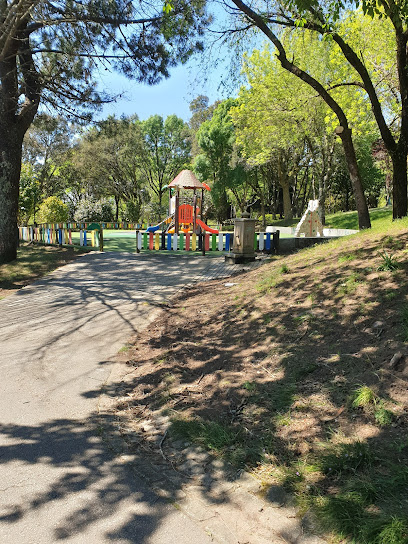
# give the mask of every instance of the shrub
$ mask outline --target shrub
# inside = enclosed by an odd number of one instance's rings
[[[130,200],[126,202],[126,211],[125,209],[126,220],[132,222],[139,222],[140,217],[141,213],[141,206],[139,202],[132,200]]]
[[[57,223],[64,222],[68,220],[68,216],[69,210],[68,205],[66,204],[60,199],[54,196],[51,196],[44,200],[40,206],[38,214],[38,221],[42,223]]]
[[[106,221],[112,221],[114,218],[114,216],[111,203],[105,199],[96,200],[91,198],[83,198],[79,204],[75,212],[74,217],[75,221],[95,222]]]

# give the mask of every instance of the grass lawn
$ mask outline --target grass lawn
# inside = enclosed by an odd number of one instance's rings
[[[174,300],[126,352],[127,372],[126,380],[118,384],[118,402],[115,415],[130,452],[141,447],[159,457],[164,453],[175,469],[183,470],[186,462],[183,452],[186,445],[199,446],[238,471],[244,467],[259,480],[266,501],[279,488],[295,500],[300,516],[306,515],[309,524],[328,538],[329,542],[361,544],[408,544],[408,219],[392,222],[388,214],[373,210],[373,229],[284,256],[273,257],[269,263],[256,270],[235,277],[228,287],[223,279],[196,286]],[[159,452],[154,422],[164,416],[170,417],[172,424]],[[348,218],[335,226],[352,227],[354,223]]]
[[[136,231],[126,230],[106,229],[103,231],[104,241],[104,251],[112,251],[129,252],[134,253],[136,249],[135,232]],[[73,232],[72,237],[73,243],[79,244],[80,237],[79,232]],[[90,238],[88,235],[88,242],[90,245]],[[93,249],[89,244],[89,249]],[[93,248],[97,250],[99,248]]]
[[[358,230],[358,219],[357,212],[353,211],[354,212],[341,212],[329,215],[326,216],[326,226],[331,228],[350,229]],[[378,228],[382,231],[387,224],[392,222],[392,210],[389,206],[385,208],[378,208],[369,210],[372,227],[373,229]]]
[[[48,246],[25,244],[22,243],[17,253],[17,260],[11,262],[6,264],[0,265],[0,298],[2,298],[52,271],[61,266],[71,261],[84,252],[83,249],[68,247],[61,248],[54,246]]]
[[[349,229],[358,230],[358,216],[356,211],[351,211],[349,212],[341,212],[326,215],[326,227],[330,228]],[[369,211],[372,224],[372,228],[378,228],[382,229],[390,222],[392,222],[392,209],[388,207],[386,208],[382,208],[370,209]],[[275,221],[271,224],[278,227],[283,226],[295,227],[301,218],[295,218],[289,221],[285,220]]]

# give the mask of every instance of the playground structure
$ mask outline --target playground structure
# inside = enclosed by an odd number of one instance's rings
[[[296,228],[294,236],[299,237],[303,236],[306,237],[324,237],[323,226],[321,222],[319,210],[319,200],[310,200],[308,204],[308,208],[303,215]]]
[[[198,181],[192,170],[182,170],[169,185],[169,217],[157,225],[147,228],[145,232],[154,233],[164,226],[163,231],[170,234],[174,233],[178,234],[181,230],[184,234],[198,234],[201,232],[208,232],[212,234],[218,234],[218,230],[210,227],[202,221],[202,215],[204,199],[204,191],[211,190],[209,186]],[[188,195],[186,191],[193,191],[193,195]]]
[[[125,223],[70,223],[48,224],[24,227],[19,227],[19,239],[23,241],[54,245],[84,246],[102,251],[106,242],[106,251],[115,251],[124,246],[122,242],[127,236],[130,246],[126,251],[132,251],[136,243],[136,251],[146,250],[165,251],[213,251],[232,251],[234,235],[229,232],[221,232],[206,225],[202,218],[203,203],[205,191],[209,191],[210,187],[204,183],[200,183],[190,170],[182,170],[169,186],[170,195],[169,216],[157,225],[148,227],[144,225]],[[277,252],[279,245],[279,232],[273,233],[253,232],[248,243],[253,246],[254,250],[267,253]],[[104,228],[107,236],[104,241]],[[126,235],[125,230],[133,231]]]

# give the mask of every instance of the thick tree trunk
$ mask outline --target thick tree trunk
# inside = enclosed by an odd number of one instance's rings
[[[293,218],[291,197],[290,196],[290,186],[289,179],[283,159],[281,155],[279,155],[278,162],[278,180],[280,185],[282,189],[283,197],[283,212],[285,220],[289,220]]]
[[[407,160],[406,153],[397,148],[397,149],[391,156],[393,167],[393,219],[401,218],[406,216],[408,203],[407,198]]]
[[[288,179],[280,181],[280,182],[283,192],[283,211],[285,220],[289,220],[292,219],[293,215],[292,210],[292,204],[290,194],[290,187]]]
[[[0,264],[16,259],[18,243],[17,222],[19,199],[19,186],[21,167],[23,137],[33,120],[39,106],[39,90],[40,86],[30,49],[28,39],[24,34],[24,22],[23,19],[17,35],[5,42],[9,45],[3,52],[3,57],[0,61]],[[22,93],[26,100],[20,102]],[[29,17],[25,17],[25,25],[29,21]],[[18,67],[21,71],[20,77],[18,73]]]
[[[17,258],[18,237],[17,224],[20,172],[21,168],[22,140],[19,135],[8,127],[6,128],[0,127],[0,264],[12,261]]]
[[[339,135],[342,141],[344,151],[349,172],[357,209],[359,225],[359,229],[364,229],[371,228],[370,218],[367,204],[362,185],[354,147],[351,135],[351,129],[345,128]]]

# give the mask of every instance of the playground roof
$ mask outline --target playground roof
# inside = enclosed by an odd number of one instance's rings
[[[174,179],[169,185],[169,187],[179,187],[191,189],[199,188],[200,189],[205,189],[204,185],[200,182],[199,182],[194,174],[191,170],[182,170]]]

